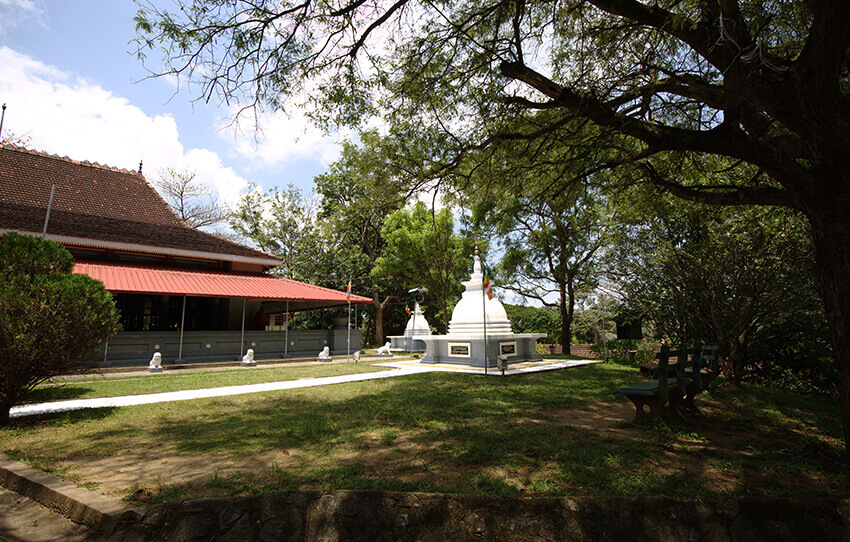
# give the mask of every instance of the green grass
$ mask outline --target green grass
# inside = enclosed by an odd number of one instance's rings
[[[612,432],[579,427],[564,422],[564,414],[600,402],[617,402],[613,390],[637,378],[634,366],[608,364],[504,378],[486,378],[466,374],[432,373],[322,387],[134,407],[80,411],[18,422],[0,431],[0,450],[32,464],[40,463],[61,474],[84,461],[106,461],[142,453],[139,468],[156,472],[160,457],[173,457],[210,466],[204,474],[189,480],[162,479],[149,481],[146,487],[154,493],[154,501],[225,495],[246,495],[292,488],[400,490],[511,495],[667,495],[686,498],[705,498],[733,494],[764,494],[803,497],[850,496],[850,473],[840,457],[843,447],[837,403],[749,386],[741,390],[715,390],[700,399],[706,413],[687,424],[654,424],[636,428],[625,419],[607,423]],[[107,481],[83,478],[79,483],[96,483],[103,491]],[[136,487],[122,489],[129,495]]]
[[[77,379],[40,385],[28,398],[28,402],[33,403],[73,399],[143,394],[282,381],[383,371],[391,369],[364,364],[346,363],[336,364],[265,368],[239,368],[227,371],[169,372],[139,376],[126,376],[95,377],[91,379]]]

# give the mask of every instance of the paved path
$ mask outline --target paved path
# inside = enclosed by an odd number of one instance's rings
[[[377,363],[375,365],[395,368],[395,370],[275,382],[147,394],[50,402],[15,406],[10,410],[10,417],[19,417],[54,413],[91,408],[119,407],[243,394],[311,387],[396,377],[427,372],[452,372],[470,374],[484,374],[484,370],[469,367],[440,364],[430,365],[412,361]],[[505,372],[506,376],[559,369],[597,363],[591,360],[565,361],[552,360],[552,362],[523,364]],[[488,373],[494,376],[499,376],[499,371],[491,368]]]
[[[43,542],[54,541],[79,542],[91,540],[91,532],[85,527],[74,523],[65,517],[28,498],[6,489],[0,488],[0,542]]]

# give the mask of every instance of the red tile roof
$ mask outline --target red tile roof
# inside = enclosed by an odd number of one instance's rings
[[[222,297],[288,301],[300,302],[303,307],[346,304],[345,292],[328,289],[270,275],[245,274],[186,270],[182,269],[152,268],[148,266],[105,263],[94,263],[78,261],[74,267],[74,272],[87,275],[103,282],[107,290],[114,293],[141,293],[167,295],[183,295],[205,297]],[[372,303],[370,298],[351,294],[351,302],[357,304]]]
[[[167,249],[179,249],[214,255],[256,259],[280,261],[276,257],[220,238],[185,225],[140,173],[46,154],[11,146],[0,146],[0,229],[42,233],[52,184],[56,185],[47,234]]]

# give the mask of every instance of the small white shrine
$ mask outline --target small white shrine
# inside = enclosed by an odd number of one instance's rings
[[[412,312],[405,328],[404,334],[399,336],[388,336],[387,338],[390,342],[390,350],[398,352],[421,352],[425,351],[425,343],[422,338],[431,336],[431,331],[430,326],[421,309],[419,303],[415,303],[413,312]]]
[[[460,300],[453,311],[447,335],[424,336],[421,340],[425,343],[426,353],[422,359],[422,363],[449,363],[485,367],[485,358],[487,367],[497,367],[499,357],[503,356],[507,364],[528,361],[538,361],[542,359],[536,350],[537,339],[544,338],[545,334],[534,333],[514,334],[502,303],[496,298],[488,299],[483,287],[483,276],[480,259],[476,250],[473,269],[470,280],[463,283],[465,290]]]

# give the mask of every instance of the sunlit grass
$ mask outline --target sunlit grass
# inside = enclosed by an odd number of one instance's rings
[[[287,367],[257,368],[236,368],[226,371],[168,372],[138,376],[117,376],[85,378],[49,383],[40,386],[28,397],[28,402],[32,403],[62,400],[142,394],[230,386],[355,374],[391,370],[383,367],[377,367],[362,363],[335,363],[324,365],[308,365]]]

